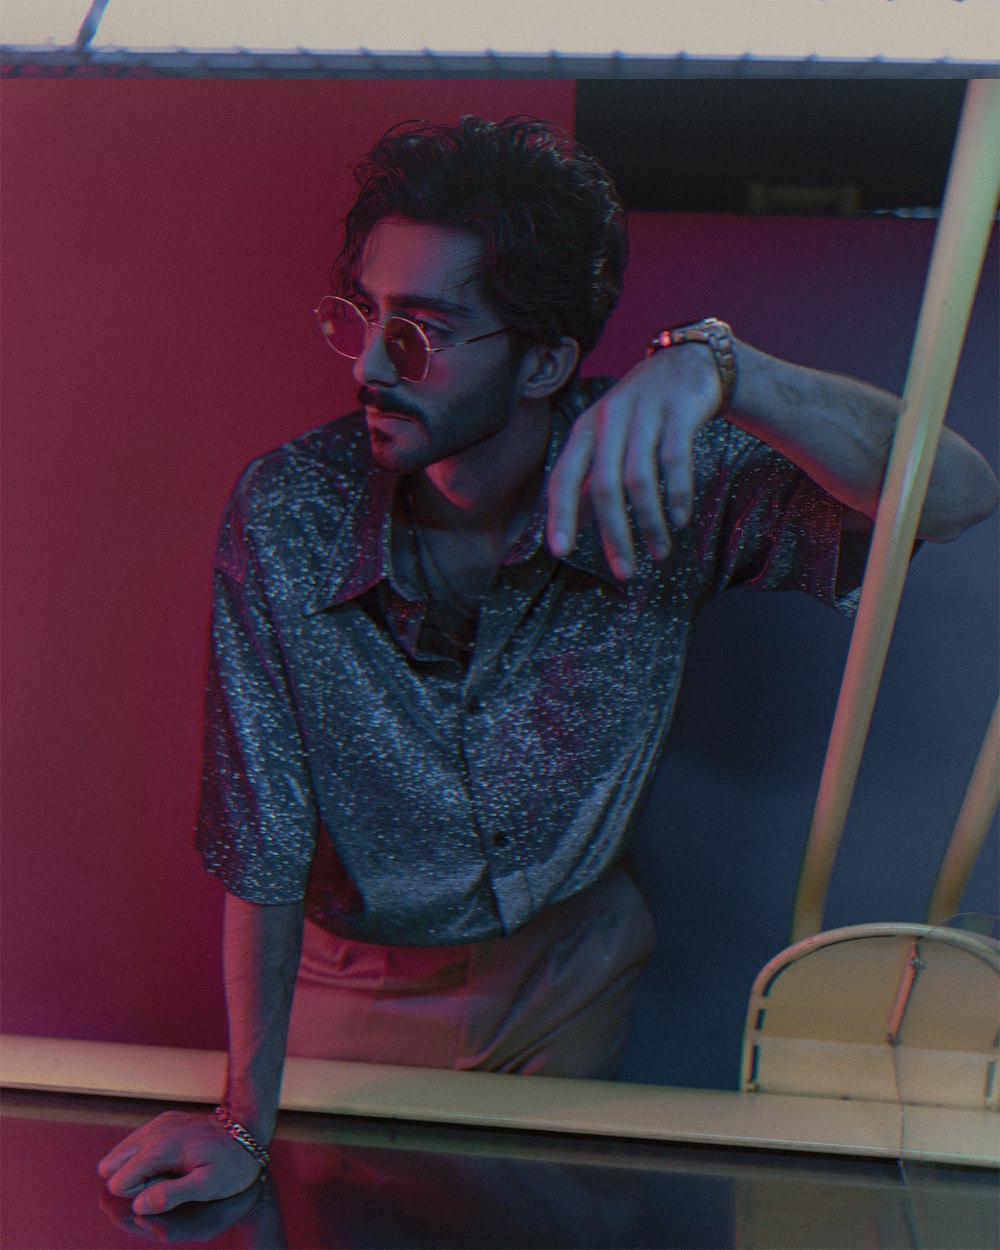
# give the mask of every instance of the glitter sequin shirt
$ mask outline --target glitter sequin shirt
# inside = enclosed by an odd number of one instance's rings
[[[307,916],[332,932],[358,940],[407,945],[463,943],[514,932],[545,908],[595,884],[624,854],[669,727],[693,621],[707,599],[731,585],[753,590],[801,589],[850,613],[857,595],[834,599],[841,507],[781,455],[720,417],[706,425],[695,438],[695,518],[673,534],[674,551],[662,565],[641,551],[634,577],[619,585],[605,563],[596,526],[585,523],[575,550],[565,559],[555,559],[544,545],[545,489],[523,534],[507,554],[481,609],[472,655],[451,651],[430,624],[428,606],[391,564],[391,526],[397,475],[373,466],[363,414],[355,413],[301,436],[248,466],[223,516],[215,561],[204,763],[197,841],[205,865],[239,898],[265,905],[305,900]],[[554,417],[545,477],[564,443],[572,419],[611,384],[608,378],[579,383]]]

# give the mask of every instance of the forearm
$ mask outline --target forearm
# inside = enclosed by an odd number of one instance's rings
[[[736,345],[738,378],[729,419],[785,454],[823,488],[853,511],[874,517],[901,402],[898,397],[858,380],[783,362],[741,343]],[[952,430],[943,429],[918,530],[919,537],[945,542],[993,511],[997,505],[997,480],[981,455]]]
[[[223,957],[229,1036],[229,1055],[225,1100],[234,1117],[262,1143],[269,1142],[274,1130],[294,987],[302,944],[303,909],[301,904],[266,906],[247,903],[227,893],[225,903]]]

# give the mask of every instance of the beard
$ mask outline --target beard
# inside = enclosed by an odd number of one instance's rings
[[[409,474],[456,455],[495,436],[506,426],[515,408],[514,378],[517,364],[512,364],[497,381],[468,395],[437,408],[419,406],[406,396],[381,392],[364,385],[358,392],[358,401],[365,406],[372,457],[377,467],[403,474]]]

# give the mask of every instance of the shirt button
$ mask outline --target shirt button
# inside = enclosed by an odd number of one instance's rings
[[[509,840],[509,834],[502,832],[493,835],[492,839],[494,846],[498,848],[502,848],[508,844]]]

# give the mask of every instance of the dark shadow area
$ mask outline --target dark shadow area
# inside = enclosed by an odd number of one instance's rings
[[[891,80],[618,80],[581,80],[577,85],[577,135],[610,169],[630,211],[739,212],[770,211],[850,214],[940,205],[965,85],[964,81]]]

